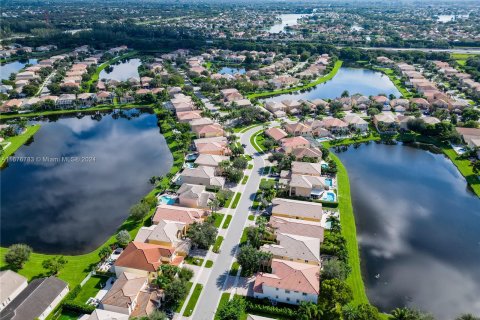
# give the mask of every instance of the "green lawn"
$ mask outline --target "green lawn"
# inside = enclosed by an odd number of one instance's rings
[[[255,220],[255,216],[253,215],[249,215],[248,218],[248,220],[253,221]]]
[[[255,123],[257,124],[253,124],[245,127],[236,127],[233,129],[234,133],[243,133],[249,130],[250,129],[263,124],[262,122],[262,124],[258,123]]]
[[[263,131],[262,132],[256,135],[255,140],[256,145],[257,145],[262,152],[265,152],[266,150],[265,145],[264,147],[264,143],[266,139],[266,138]]]
[[[235,195],[231,208],[235,209],[237,206],[241,197],[242,193],[238,192]]]
[[[244,185],[247,183],[249,176],[248,175],[244,175],[244,176],[241,183]]]
[[[227,215],[227,216],[222,226],[222,229],[226,229],[228,228],[232,218],[232,215]]]
[[[247,237],[247,228],[245,228],[242,233],[242,235],[240,241],[240,245],[241,245],[247,242],[248,238]]]
[[[263,128],[255,133],[250,137],[250,141],[251,145],[255,148],[255,150],[261,153],[263,152],[263,151],[260,146],[258,146],[256,142],[257,140],[257,135],[261,134],[263,132]]]
[[[352,290],[355,304],[369,303],[368,299],[366,294],[360,266],[360,259],[356,234],[356,227],[350,193],[350,188],[348,174],[346,169],[338,157],[332,153],[330,153],[331,158],[336,162],[338,171],[337,174],[338,196],[340,215],[340,220],[342,228],[342,233],[346,239],[349,256],[349,264],[352,269],[347,281]]]
[[[184,314],[183,312],[183,316],[188,317],[189,317],[192,315],[198,300],[203,287],[202,285],[197,283],[191,296],[189,301],[188,302]]]
[[[79,303],[85,304],[88,300],[90,298],[95,296],[100,290],[104,286],[108,279],[108,277],[95,275],[90,278],[82,287],[79,293],[75,299],[73,300]]]
[[[205,264],[206,269],[207,268],[211,268],[212,267],[214,262],[211,260],[207,260]]]
[[[480,178],[476,176],[473,172],[470,160],[464,159],[460,159],[456,152],[450,147],[442,146],[442,150],[446,156],[450,159],[460,172],[465,178],[467,182],[471,187],[477,196],[480,197]]]
[[[233,263],[229,272],[230,275],[235,276],[236,276],[238,271],[240,267],[239,263],[236,261],[234,262]]]
[[[185,261],[186,264],[189,264],[197,266],[201,266],[203,263],[204,259],[202,258],[194,257],[190,256],[186,256],[184,261]]]
[[[248,99],[260,98],[271,96],[284,94],[293,92],[310,88],[327,81],[332,79],[336,74],[342,65],[343,62],[339,59],[335,64],[331,72],[326,75],[321,77],[314,81],[302,86],[286,89],[277,90],[268,92],[254,93],[247,96]]]
[[[215,214],[215,219],[214,224],[216,228],[219,228],[221,224],[221,223],[223,220],[224,214],[216,213]]]
[[[22,134],[12,137],[6,139],[2,142],[2,146],[6,146],[9,142],[10,144],[3,151],[2,155],[0,159],[0,167],[5,163],[9,156],[11,156],[24,144],[40,129],[41,125],[31,125],[33,126],[28,126]]]
[[[218,253],[220,249],[222,243],[224,239],[224,237],[222,236],[218,236],[216,239],[215,243],[212,250],[213,252]]]
[[[181,310],[185,302],[186,298],[185,296],[185,299],[181,300],[176,310],[174,311],[177,313],[179,313]],[[192,282],[187,282],[186,287],[187,285],[187,292],[190,292],[190,290],[193,284]]]

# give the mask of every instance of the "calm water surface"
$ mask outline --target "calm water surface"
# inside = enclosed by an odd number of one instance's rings
[[[16,61],[0,65],[0,80],[9,79],[11,73],[16,73],[26,66],[26,64],[30,64],[33,65],[37,64],[38,60],[36,59],[30,59],[27,61]]]
[[[128,214],[128,209],[152,189],[148,179],[154,175],[159,176],[167,173],[172,165],[172,156],[163,137],[159,132],[155,115],[145,113],[141,114],[137,111],[138,116],[129,119],[108,114],[98,121],[87,115],[80,119],[74,117],[61,119],[55,122],[41,121],[41,128],[34,137],[34,142],[27,146],[21,147],[15,154],[19,157],[96,157],[94,162],[50,162],[41,160],[30,163],[9,163],[8,167],[1,171],[1,247],[20,242],[30,244],[36,251],[72,254],[85,253],[97,247],[112,235]]]
[[[384,311],[406,305],[416,307],[432,313],[440,320],[454,319],[458,314],[469,312],[480,316],[480,199],[467,189],[467,184],[454,165],[445,156],[401,145],[390,146],[371,143],[355,149],[351,147],[338,155],[348,170],[362,259],[362,270],[370,301]]]
[[[141,64],[141,59],[129,59],[129,60],[123,61],[119,63],[112,65],[113,69],[112,72],[106,69],[102,70],[99,76],[99,79],[111,79],[119,81],[125,81],[130,78],[133,77],[139,78],[138,68]]]
[[[245,74],[246,72],[245,68],[236,68],[224,67],[218,72],[221,74],[232,74],[230,75],[237,74]]]
[[[287,99],[303,99],[312,100],[321,98],[322,99],[333,99],[341,96],[342,93],[346,90],[352,95],[358,93],[366,96],[377,95],[383,93],[388,95],[393,94],[398,97],[401,95],[393,83],[387,76],[379,72],[367,69],[342,67],[331,80],[317,86],[309,91],[303,92],[298,91],[294,93],[281,95],[267,99],[267,101],[279,101]]]
[[[298,19],[302,18],[303,17],[307,15],[305,14],[282,14],[281,16],[280,14],[281,22],[274,24],[268,31],[268,32],[273,33],[277,33],[284,32],[286,26],[293,26],[298,24]]]

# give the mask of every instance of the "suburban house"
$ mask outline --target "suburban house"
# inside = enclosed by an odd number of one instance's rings
[[[114,97],[115,96],[113,92],[103,91],[97,93],[97,99],[98,103],[105,104],[109,104],[113,103]]]
[[[318,238],[307,237],[303,236],[277,232],[276,237],[276,244],[265,244],[259,248],[262,251],[272,253],[274,259],[279,259],[293,261],[303,263],[312,264],[320,266],[321,262],[320,257],[320,242]]]
[[[322,120],[323,123],[323,127],[330,131],[331,133],[336,134],[340,134],[344,133],[348,131],[348,123],[336,118],[325,118],[326,119]]]
[[[200,154],[204,154],[219,155],[225,156],[230,154],[230,150],[228,147],[228,143],[227,138],[222,136],[223,137],[214,137],[197,139],[193,142],[196,149]]]
[[[269,228],[272,229],[274,234],[280,233],[284,233],[302,236],[320,239],[320,242],[323,242],[324,236],[324,228],[322,227],[320,222],[311,221],[272,216],[268,223]]]
[[[302,159],[306,157],[308,158],[315,159],[319,162],[322,158],[322,153],[318,148],[312,147],[298,147],[300,148],[296,148],[291,151],[291,154],[294,155],[296,160],[298,160]]]
[[[224,135],[224,131],[221,125],[217,123],[213,123],[215,124],[209,124],[201,126],[196,126],[191,130],[196,134],[197,138],[199,138],[220,137]]]
[[[271,265],[272,273],[258,273],[255,280],[253,290],[254,297],[260,299],[266,298],[273,301],[298,305],[303,301],[308,302],[317,303],[320,287],[320,266],[288,261],[273,259]]]
[[[398,127],[397,118],[391,113],[381,113],[373,116],[373,122],[377,129],[377,130],[385,132],[394,132],[396,131]]]
[[[210,118],[200,117],[202,118],[194,119],[190,120],[189,123],[193,131],[197,126],[202,126],[211,124],[215,123]]]
[[[281,182],[289,187],[289,196],[298,196],[308,198],[319,198],[323,193],[326,188],[324,178],[317,176],[296,174],[292,174],[287,176],[281,176]]]
[[[265,104],[265,108],[272,113],[275,117],[279,118],[281,117],[285,117],[287,108],[283,103],[279,102],[270,101]]]
[[[76,100],[75,94],[61,94],[58,99],[57,102],[57,106],[61,107],[59,108],[71,107],[73,106]]]
[[[182,123],[189,122],[193,120],[202,118],[201,113],[201,111],[197,110],[190,110],[188,111],[180,111],[176,113],[177,119]]]
[[[61,301],[67,294],[69,290],[67,283],[53,276],[45,278],[40,278],[32,280],[25,289],[24,289],[7,306],[0,311],[0,319],[5,320],[15,320],[38,319],[43,320],[58,306]]]
[[[265,135],[271,138],[275,141],[279,141],[284,138],[288,136],[288,135],[283,129],[275,127],[271,128],[270,128],[265,131]]]
[[[299,122],[297,123],[287,124],[283,127],[285,127],[285,131],[294,136],[305,136],[311,134],[311,127],[303,123]]]
[[[292,174],[306,175],[313,176],[320,176],[321,174],[321,164],[319,163],[302,162],[294,161],[292,164],[291,170]]]
[[[192,184],[203,185],[209,188],[223,188],[225,182],[225,178],[220,176],[216,176],[215,173],[216,169],[212,167],[202,166],[194,168],[185,168],[177,180],[177,184],[182,185],[180,184],[187,183]]]
[[[152,219],[152,224],[158,224],[162,220],[182,222],[188,226],[194,222],[201,222],[208,214],[207,210],[193,208],[189,208],[177,206],[163,204],[158,206],[154,215]]]
[[[199,185],[184,183],[177,191],[180,206],[192,208],[208,208],[208,205],[211,199],[212,201],[215,197],[214,193],[206,191],[206,187],[202,185]]]
[[[298,136],[298,137],[285,138],[280,141],[281,143],[281,150],[287,154],[290,154],[294,149],[299,148],[309,148],[310,146],[310,142],[302,136]]]
[[[323,212],[321,203],[309,202],[290,199],[280,198],[274,198],[272,201],[272,206],[271,210],[272,216],[284,217],[289,218],[320,222],[322,217]]]
[[[230,158],[227,156],[216,155],[206,154],[200,154],[194,163],[198,166],[203,166],[212,167],[216,169],[215,172],[218,173],[217,171],[219,171],[217,169],[219,165],[222,161],[229,161]]]
[[[96,103],[97,101],[97,97],[95,93],[79,93],[77,97],[78,105],[81,107],[89,107]]]
[[[343,119],[348,125],[351,129],[358,130],[362,132],[366,132],[368,129],[368,122],[363,119],[359,116],[358,115],[350,114],[351,115],[346,115]]]
[[[181,256],[176,256],[173,248],[148,243],[138,242],[130,242],[116,261],[114,265],[115,272],[118,278],[125,272],[131,273],[147,277],[151,275],[155,276],[160,265],[164,264],[181,265],[184,258]]]
[[[129,315],[111,311],[100,309],[95,309],[85,320],[127,320],[129,319]],[[82,316],[82,318],[80,319],[84,320]]]
[[[0,311],[2,310],[13,300],[27,287],[28,283],[26,278],[13,271],[10,270],[0,271]]]
[[[100,307],[104,310],[117,313],[128,315],[133,318],[136,317],[143,317],[147,316],[160,306],[161,300],[163,296],[163,292],[150,286],[147,277],[132,273],[125,272],[120,275],[111,288],[103,298],[100,303]]]
[[[477,148],[477,155],[480,156],[480,129],[456,127],[456,131],[462,136],[462,138],[467,145],[471,148]]]
[[[133,242],[141,242],[159,245],[175,249],[178,247],[188,247],[190,246],[181,246],[182,239],[186,234],[187,227],[185,223],[177,221],[161,220],[158,223],[148,227],[141,227],[138,232]],[[184,253],[188,253],[188,249],[184,251],[187,251]]]

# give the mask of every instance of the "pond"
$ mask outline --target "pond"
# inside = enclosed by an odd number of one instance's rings
[[[9,78],[11,74],[12,73],[16,73],[18,72],[25,67],[26,64],[30,64],[33,65],[37,64],[38,60],[36,59],[30,59],[27,61],[16,61],[7,63],[0,66],[0,80],[10,79]]]
[[[280,16],[281,22],[278,22],[273,25],[268,31],[270,33],[276,33],[285,32],[285,27],[288,26],[293,26],[298,24],[298,20],[303,17],[307,15],[305,14],[281,14]]]
[[[129,59],[122,61],[116,63],[111,65],[100,72],[99,79],[111,79],[119,81],[125,81],[130,78],[134,77],[138,78],[139,76],[138,68],[141,64],[141,59]]]
[[[64,117],[52,122],[47,120],[39,122],[42,126],[35,136],[33,143],[21,147],[16,153],[16,157],[34,157],[35,161],[27,163],[11,162],[1,172],[1,246],[5,247],[13,243],[27,243],[38,252],[70,254],[86,253],[96,248],[112,235],[128,215],[129,208],[136,203],[152,189],[149,177],[166,175],[174,162],[165,140],[159,131],[156,115],[133,110],[117,113],[106,113],[102,116],[86,115],[80,119],[73,117]],[[58,161],[56,157],[68,157],[69,161]],[[83,161],[81,157],[96,157]]]
[[[311,88],[307,91],[303,92],[299,91],[289,94],[280,95],[267,99],[267,101],[281,101],[287,99],[293,99],[297,100],[304,99],[308,100],[321,99],[333,99],[341,96],[346,89],[350,95],[358,93],[366,96],[382,94],[390,95],[391,94],[400,97],[400,93],[391,80],[387,76],[380,72],[362,68],[355,68],[341,67],[335,76],[331,80]]]
[[[467,189],[467,182],[445,155],[400,145],[386,145],[372,143],[356,148],[352,147],[338,155],[347,168],[349,176],[361,255],[363,276],[370,301],[384,311],[407,305],[433,313],[438,320],[453,319],[463,313],[480,315],[480,199]]]
[[[219,71],[220,74],[228,74],[232,75],[237,74],[244,74],[246,73],[246,69],[244,68],[236,68],[226,67],[222,67]]]

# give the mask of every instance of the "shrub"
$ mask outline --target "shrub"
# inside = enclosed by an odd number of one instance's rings
[[[296,318],[296,314],[295,310],[292,309],[287,307],[281,307],[258,303],[251,301],[247,300],[246,303],[246,310],[249,312],[256,312],[285,317],[293,319]]]
[[[72,300],[65,300],[62,305],[63,309],[84,314],[90,314],[95,310],[94,306],[76,302]]]
[[[137,220],[141,220],[147,215],[149,211],[149,205],[143,202],[139,202],[141,203],[136,204],[130,208],[130,215],[133,219]]]
[[[121,247],[126,247],[131,240],[131,237],[127,230],[121,230],[115,235],[116,240]]]

